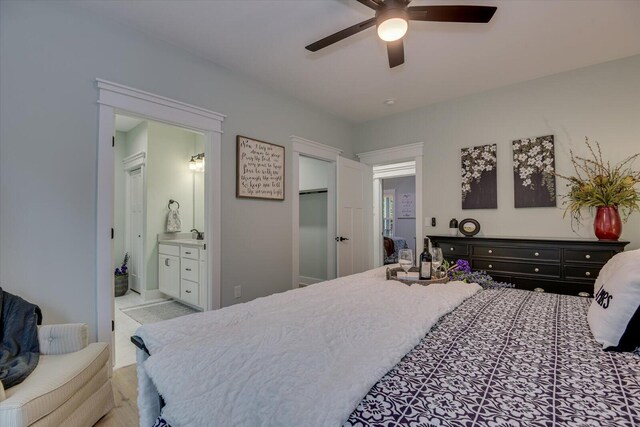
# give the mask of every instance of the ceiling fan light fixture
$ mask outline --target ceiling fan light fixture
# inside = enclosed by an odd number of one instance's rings
[[[387,42],[392,42],[401,39],[406,34],[409,27],[409,17],[405,8],[390,7],[380,11],[376,17],[378,34],[378,37]]]
[[[408,23],[406,19],[399,17],[392,17],[381,22],[378,26],[377,31],[378,35],[382,40],[386,42],[390,42],[395,41],[400,39],[406,34],[408,27]]]

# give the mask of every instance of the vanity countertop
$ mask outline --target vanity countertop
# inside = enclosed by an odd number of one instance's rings
[[[198,246],[197,247],[203,248],[206,242],[204,240],[188,239],[181,238],[177,239],[164,239],[158,240],[158,243],[162,244],[183,245]]]

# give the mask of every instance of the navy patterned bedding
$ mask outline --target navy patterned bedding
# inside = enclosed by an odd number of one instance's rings
[[[412,352],[374,386],[348,419],[345,426],[491,426],[502,427],[535,426],[640,426],[640,358],[637,354],[605,352],[593,339],[586,318],[591,299],[510,289],[484,290],[440,321]]]
[[[421,342],[373,387],[350,416],[344,426],[466,426],[516,427],[523,426],[640,426],[640,354],[604,352],[593,339],[585,317],[592,299],[511,289],[483,290],[440,320]],[[161,427],[169,426],[160,417],[154,425]]]

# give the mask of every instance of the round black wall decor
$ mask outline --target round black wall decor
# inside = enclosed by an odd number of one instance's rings
[[[479,233],[480,229],[480,224],[477,220],[470,218],[460,220],[459,225],[459,231],[465,236],[470,237],[474,236]]]

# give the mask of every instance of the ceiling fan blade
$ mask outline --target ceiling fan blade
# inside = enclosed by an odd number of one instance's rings
[[[384,2],[380,0],[357,0],[357,1],[366,6],[374,10],[376,10],[385,3]]]
[[[409,20],[425,21],[448,22],[477,23],[488,23],[491,19],[498,7],[486,6],[469,6],[462,5],[460,6],[416,6],[408,7]]]
[[[389,63],[389,67],[393,68],[404,63],[404,54],[403,39],[401,39],[391,42],[387,42],[387,47]]]
[[[360,32],[374,25],[375,25],[375,18],[372,18],[352,26],[335,33],[309,45],[305,47],[308,50],[314,52]]]

